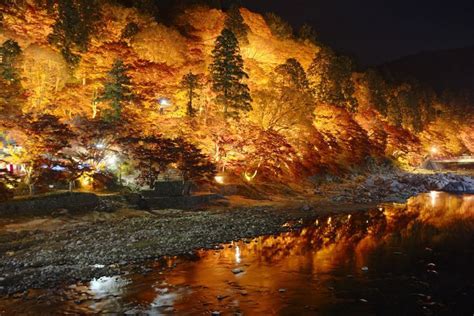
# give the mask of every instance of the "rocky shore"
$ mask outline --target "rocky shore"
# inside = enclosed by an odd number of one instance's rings
[[[0,259],[0,290],[2,294],[19,292],[32,288],[52,288],[61,284],[70,284],[80,281],[88,281],[95,277],[119,274],[126,270],[135,268],[145,262],[165,256],[184,255],[191,253],[196,249],[217,247],[222,243],[249,237],[273,234],[290,229],[284,224],[290,221],[300,222],[330,212],[338,212],[360,210],[368,207],[343,205],[314,208],[306,205],[298,208],[282,210],[278,208],[266,207],[245,208],[221,210],[191,211],[169,210],[146,212],[141,215],[130,217],[126,216],[67,224],[53,230],[33,230],[14,232],[2,232],[0,248],[2,255]]]
[[[412,196],[433,191],[439,191],[460,194],[474,194],[474,176],[467,174],[449,173],[418,173],[395,172],[391,173],[375,173],[368,176],[351,178],[341,182],[339,186],[333,184],[328,187],[324,187],[317,193],[332,192],[330,199],[335,202],[370,203],[378,203],[389,202],[402,203]]]
[[[300,226],[305,222],[330,213],[353,212],[362,210],[375,209],[380,202],[403,202],[410,196],[433,190],[456,190],[467,193],[474,189],[474,179],[470,176],[451,174],[404,174],[394,175],[374,174],[370,176],[330,183],[316,187],[312,193],[306,197],[300,195],[285,204],[268,201],[267,205],[261,202],[257,206],[239,207],[216,207],[208,209],[189,211],[171,209],[146,211],[134,210],[123,210],[113,213],[95,212],[91,215],[75,215],[65,212],[42,218],[41,221],[52,221],[56,224],[48,228],[24,224],[35,219],[24,220],[23,226],[5,225],[0,231],[0,294],[7,295],[33,288],[53,288],[78,282],[87,282],[93,278],[116,275],[130,271],[146,271],[144,263],[167,256],[185,255],[202,248],[210,249],[230,241],[277,233]],[[295,225],[287,225],[290,221]]]

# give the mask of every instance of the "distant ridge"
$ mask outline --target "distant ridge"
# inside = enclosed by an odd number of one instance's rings
[[[464,92],[471,94],[474,92],[474,46],[464,48],[423,52],[401,58],[397,60],[383,64],[378,67],[384,74],[396,80],[401,80],[414,79],[433,88],[439,93],[449,91],[457,93]]]

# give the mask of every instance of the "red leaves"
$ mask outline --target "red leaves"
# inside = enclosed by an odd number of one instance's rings
[[[182,172],[184,180],[210,180],[215,173],[215,167],[205,155],[194,145],[181,138],[172,139],[163,137],[160,135],[155,135],[144,137],[126,137],[119,140],[124,150],[128,152],[140,174],[138,179],[141,184],[147,184],[152,187],[158,176],[168,168],[172,164],[176,164],[176,167]]]

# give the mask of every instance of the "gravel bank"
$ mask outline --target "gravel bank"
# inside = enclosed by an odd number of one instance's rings
[[[35,230],[12,232],[1,232],[0,237],[0,290],[2,294],[14,293],[33,288],[53,288],[62,284],[70,284],[80,281],[87,281],[95,277],[117,275],[125,270],[141,267],[144,262],[165,256],[182,255],[188,254],[197,249],[217,247],[219,244],[236,240],[281,232],[287,230],[284,224],[290,221],[298,222],[302,220],[308,220],[330,212],[345,212],[366,209],[368,205],[322,205],[315,207],[301,205],[290,209],[283,209],[276,207],[258,207],[220,210],[187,212],[175,210],[144,212],[140,216],[102,219],[80,223],[74,222],[52,230]]]
[[[216,248],[219,244],[241,239],[272,234],[288,230],[287,222],[298,223],[332,213],[350,212],[373,208],[380,202],[404,202],[408,197],[424,192],[447,189],[466,191],[474,189],[474,178],[470,176],[451,174],[401,174],[381,173],[363,177],[358,177],[319,186],[305,198],[301,196],[295,201],[284,207],[273,203],[266,206],[217,209],[198,211],[165,210],[161,211],[134,211],[134,216],[106,215],[102,213],[93,218],[74,218],[68,214],[56,214],[55,221],[59,217],[62,224],[50,229],[36,229],[34,225],[25,230],[0,229],[0,294],[16,293],[32,288],[52,288],[62,285],[88,281],[95,277],[118,275],[126,271],[146,269],[144,263],[164,256],[187,255],[198,249]]]

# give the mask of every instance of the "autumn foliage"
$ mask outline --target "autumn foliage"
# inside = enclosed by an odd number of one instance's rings
[[[0,4],[2,23],[0,31],[0,120],[5,141],[22,149],[5,157],[32,168],[27,184],[36,182],[42,165],[60,165],[68,171],[67,180],[73,181],[87,173],[106,170],[112,156],[138,170],[138,182],[151,186],[166,168],[178,168],[186,179],[211,180],[216,171],[233,174],[237,179],[298,181],[319,172],[343,172],[362,167],[369,159],[389,159],[402,166],[418,166],[429,153],[432,146],[439,148],[439,154],[445,157],[472,153],[474,147],[472,109],[462,118],[452,105],[447,106],[436,93],[414,82],[395,82],[373,70],[357,73],[350,59],[317,42],[313,31],[306,26],[297,34],[287,23],[274,14],[261,15],[234,6],[227,11],[200,5],[183,7],[164,23],[159,8],[147,1],[140,4],[123,5],[121,1],[92,1],[78,0],[32,1],[27,0],[11,5]]]

